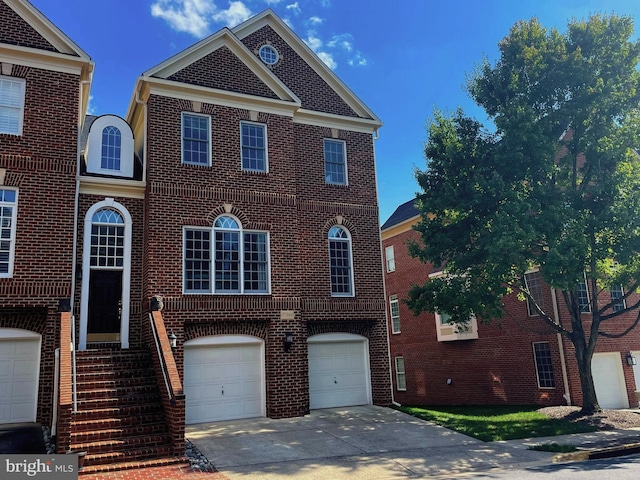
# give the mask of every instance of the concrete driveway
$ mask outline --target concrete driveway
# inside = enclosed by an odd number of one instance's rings
[[[519,464],[540,460],[548,456],[539,452],[513,448],[503,443],[485,443],[389,408],[373,406],[363,406],[312,411],[310,415],[291,419],[275,420],[264,418],[209,423],[187,426],[186,436],[216,467],[219,471],[231,479],[273,479],[294,478],[314,480],[419,478],[434,475],[444,475],[480,469],[484,470],[514,463]]]

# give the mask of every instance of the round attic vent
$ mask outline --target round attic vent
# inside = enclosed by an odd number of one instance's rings
[[[273,65],[279,61],[279,55],[276,49],[272,46],[267,44],[260,47],[259,51],[259,55],[263,62],[268,65]]]

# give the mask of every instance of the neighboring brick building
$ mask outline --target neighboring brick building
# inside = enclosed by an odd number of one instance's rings
[[[92,65],[90,59],[25,0],[0,0],[1,88],[23,98],[24,128],[1,135],[0,202],[10,240],[1,246],[0,269],[0,354],[32,338],[32,359],[42,365],[33,385],[40,393],[39,401],[23,399],[34,414],[18,418],[51,424],[57,403],[58,451],[87,449],[92,465],[181,453],[185,423],[265,416],[277,418],[305,415],[313,408],[391,403],[391,391],[372,137],[382,123],[270,9],[233,29],[224,28],[139,76],[125,120],[113,115],[85,116]],[[114,424],[127,425],[117,442],[136,451],[116,451],[106,444]],[[60,392],[54,401],[54,348],[60,348]],[[51,61],[51,71],[29,66],[30,57]],[[67,348],[75,330],[77,354]],[[129,413],[113,418],[113,404]],[[0,129],[6,115],[0,103]],[[56,37],[54,44],[42,31]]]
[[[411,285],[425,282],[430,276],[437,275],[439,270],[408,255],[407,244],[411,241],[419,241],[419,234],[411,228],[421,219],[412,199],[399,207],[381,227],[385,262],[385,281],[389,319],[389,331],[394,400],[402,404],[538,404],[542,405],[581,404],[581,390],[573,344],[566,338],[550,332],[525,301],[518,300],[515,294],[504,299],[508,315],[487,324],[473,321],[470,332],[458,333],[435,313],[423,313],[415,317],[404,302]],[[599,338],[593,365],[594,379],[599,400],[602,408],[620,408],[639,405],[634,391],[640,388],[640,366],[628,366],[627,355],[640,356],[640,333],[636,330],[621,339]],[[527,280],[546,309],[556,312],[559,323],[569,322],[569,316],[555,292],[543,285],[538,272],[528,272]]]
[[[51,425],[54,413],[54,349],[58,347],[61,318],[68,314],[73,278],[74,212],[76,185],[78,128],[82,121],[80,113],[86,110],[93,67],[90,57],[26,1],[0,1],[0,396],[0,423],[35,421]]]

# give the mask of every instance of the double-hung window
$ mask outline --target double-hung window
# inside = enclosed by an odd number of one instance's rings
[[[184,112],[182,114],[182,163],[186,164],[211,166],[210,130],[210,116]]]
[[[552,360],[550,346],[549,342],[533,342],[534,357],[536,366],[536,371],[539,388],[555,388],[555,384]]]
[[[613,312],[618,312],[624,310],[626,307],[626,301],[622,298],[624,295],[624,291],[622,285],[613,285],[610,290],[610,294],[612,303],[612,308]]]
[[[591,305],[590,303],[588,286],[585,274],[584,280],[579,282],[576,288],[576,294],[578,306],[581,313],[591,313]]]
[[[399,309],[399,303],[397,295],[391,295],[389,298],[390,311],[392,332],[393,334],[397,334],[401,332],[400,318]]]
[[[533,303],[537,304],[540,309],[544,311],[543,283],[542,281],[542,277],[539,271],[533,271],[525,274],[525,285],[531,297],[526,297],[528,313],[529,316],[534,316],[538,315],[538,312]]]
[[[396,356],[398,357],[394,357],[395,368],[396,374],[396,389],[400,391],[406,391],[406,377],[404,357],[400,356]]]
[[[264,172],[268,172],[267,149],[266,125],[248,122],[241,122],[241,153],[242,169],[247,171]]]
[[[339,226],[335,226],[330,229],[328,236],[329,242],[330,276],[331,280],[331,290],[332,296],[353,296],[353,275],[351,247],[351,239],[349,233],[345,228]]]
[[[346,151],[345,142],[341,140],[324,139],[324,153],[325,173],[326,183],[330,184],[343,185],[347,184]]]
[[[395,265],[394,246],[389,246],[385,248],[385,255],[386,271],[389,272],[394,272],[395,270]]]
[[[13,269],[15,246],[16,229],[17,207],[17,191],[13,189],[0,188],[0,278],[12,277]]]
[[[11,77],[0,76],[0,134],[4,134],[21,135],[23,127],[25,91],[25,80]]]
[[[269,275],[269,241],[267,232],[243,230],[239,222],[229,216],[221,216],[216,219],[213,229],[208,229],[187,227],[184,231],[184,292],[189,293],[223,293],[256,294],[269,293],[270,288]]]

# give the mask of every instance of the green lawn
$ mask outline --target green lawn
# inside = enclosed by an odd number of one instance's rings
[[[492,441],[558,435],[596,431],[594,427],[571,422],[566,420],[551,419],[537,412],[538,406],[454,406],[416,407],[402,406],[397,408],[402,411],[478,439],[485,441]]]

